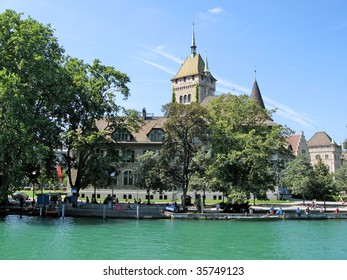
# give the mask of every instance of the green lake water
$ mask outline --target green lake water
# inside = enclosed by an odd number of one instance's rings
[[[10,215],[0,218],[0,260],[7,260],[164,260],[298,260],[347,260],[347,220],[295,220],[273,221],[216,221],[160,220],[97,219],[75,218],[45,218]]]

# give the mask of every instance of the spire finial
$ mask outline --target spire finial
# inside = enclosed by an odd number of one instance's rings
[[[192,37],[191,52],[191,56],[194,57],[196,55],[196,51],[195,38],[194,24],[194,20],[193,22],[193,26]]]
[[[205,73],[209,73],[210,71],[208,66],[208,62],[207,53],[206,51],[206,61],[204,71]]]
[[[254,79],[256,82],[256,65],[254,65]]]

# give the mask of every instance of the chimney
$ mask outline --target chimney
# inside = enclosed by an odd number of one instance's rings
[[[147,112],[146,113],[146,108],[143,108],[142,111],[142,116],[143,120],[146,120]]]

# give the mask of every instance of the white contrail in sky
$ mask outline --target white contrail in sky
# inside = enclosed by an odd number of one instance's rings
[[[302,126],[307,127],[316,127],[316,122],[309,117],[302,113],[297,112],[292,108],[279,102],[266,97],[267,96],[262,95],[265,103],[269,109],[276,109],[275,114],[283,118],[297,123]],[[217,90],[222,93],[245,94],[251,94],[251,89],[233,82],[222,79],[217,77]],[[142,46],[144,48],[150,51],[158,54],[176,63],[181,64],[181,59],[164,51],[164,47],[160,46],[153,48]],[[135,58],[147,64],[157,68],[171,75],[175,75],[176,72],[164,65],[153,62],[146,59]]]

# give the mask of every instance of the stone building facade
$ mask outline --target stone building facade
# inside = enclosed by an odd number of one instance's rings
[[[209,70],[207,58],[205,63],[200,55],[196,51],[195,39],[194,30],[193,31],[192,38],[191,53],[186,59],[179,69],[177,73],[171,80],[176,102],[179,103],[189,104],[193,102],[201,103],[207,96],[214,96],[216,88],[216,79],[212,75]]]
[[[314,165],[318,163],[319,158],[322,159],[323,163],[328,166],[331,173],[335,172],[337,169],[341,167],[341,163],[342,147],[334,142],[333,139],[325,132],[321,131],[314,134],[311,139],[307,143],[308,147],[312,165]]]

